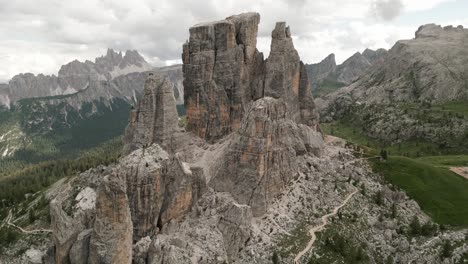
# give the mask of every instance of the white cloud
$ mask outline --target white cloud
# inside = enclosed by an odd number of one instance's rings
[[[405,7],[405,10],[412,12],[415,11],[421,11],[428,10],[432,9],[441,4],[447,2],[453,2],[456,0],[403,0],[403,3]]]
[[[20,72],[27,72],[52,74],[57,72],[60,66],[74,59],[91,59],[105,52],[108,47],[119,50],[138,49],[149,62],[159,65],[164,65],[180,61],[182,45],[188,37],[188,28],[197,23],[221,19],[230,15],[248,11],[255,11],[261,13],[261,22],[259,28],[258,48],[268,54],[271,31],[276,21],[287,21],[295,38],[295,43],[304,61],[309,63],[319,61],[333,51],[337,56],[337,60],[341,61],[356,51],[370,47],[374,48],[381,47],[389,48],[400,37],[410,38],[419,25],[392,26],[384,20],[376,20],[369,16],[369,11],[376,2],[400,1],[396,0],[256,0],[207,0],[202,2],[190,0],[79,0],[34,0],[0,0],[0,60],[0,80],[5,80]],[[416,11],[434,7],[447,0],[401,0],[404,6],[403,10]],[[390,18],[398,15],[401,10],[397,8],[390,13],[380,14],[384,18]]]

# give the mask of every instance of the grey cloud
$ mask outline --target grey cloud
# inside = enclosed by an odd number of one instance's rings
[[[404,5],[403,4],[401,0],[374,0],[371,4],[371,13],[376,17],[380,19],[382,19],[386,21],[390,21],[394,19],[402,13]]]
[[[0,0],[0,44],[2,48],[0,55],[11,51],[18,55],[30,56],[33,49],[42,52],[41,56],[48,55],[57,62],[56,69],[62,64],[67,63],[77,47],[85,46],[89,49],[75,56],[82,59],[85,54],[91,56],[110,48],[119,50],[136,49],[152,62],[159,64],[180,59],[182,46],[189,34],[188,28],[197,23],[220,19],[233,14],[250,11],[259,12],[261,16],[258,45],[263,51],[268,52],[271,32],[276,21],[286,21],[290,26],[298,47],[303,43],[323,43],[315,37],[317,33],[337,26],[335,21],[346,21],[368,15],[369,1],[342,0],[222,0],[195,1],[191,0],[79,0],[34,0],[32,5],[30,0]],[[378,0],[373,2],[374,12],[386,20],[400,11],[396,0]],[[316,50],[325,48],[302,45],[301,55],[307,63],[328,54],[315,55]],[[351,40],[345,40],[348,44],[345,48],[354,49],[361,48],[363,42],[357,37]],[[8,48],[3,48],[20,39],[24,44],[20,49],[11,44]],[[4,63],[0,68],[0,72],[11,72],[11,67]],[[21,62],[25,64],[24,71],[31,69],[26,58]],[[325,52],[339,52],[333,49]],[[19,62],[14,69],[20,69]],[[338,40],[330,38],[330,42]]]

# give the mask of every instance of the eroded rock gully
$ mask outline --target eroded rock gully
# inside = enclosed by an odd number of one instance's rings
[[[55,246],[56,261],[60,263],[76,263],[77,254],[90,263],[203,263],[235,262],[251,236],[253,220],[267,212],[274,198],[287,189],[290,182],[300,174],[298,157],[320,155],[324,142],[318,127],[318,120],[305,69],[293,45],[290,31],[284,22],[278,23],[272,33],[271,53],[267,61],[255,47],[260,16],[256,13],[245,13],[216,22],[200,24],[190,28],[190,38],[183,48],[185,99],[187,118],[186,130],[179,127],[175,101],[171,85],[166,78],[153,74],[146,80],[144,94],[136,109],[131,111],[129,124],[124,137],[124,155],[118,163],[101,172],[100,182],[96,187],[96,202],[89,214],[96,217],[82,225],[74,225]],[[53,218],[73,226],[75,219],[58,209],[52,210]]]

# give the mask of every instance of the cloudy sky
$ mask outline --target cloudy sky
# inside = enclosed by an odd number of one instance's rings
[[[17,73],[26,72],[56,74],[60,66],[74,59],[85,60],[94,58],[105,53],[107,47],[119,50],[136,49],[151,63],[157,66],[179,63],[182,43],[188,38],[188,28],[193,24],[214,20],[218,20],[230,15],[250,11],[255,11],[261,14],[258,48],[267,55],[269,51],[270,35],[276,21],[286,21],[291,27],[295,45],[299,52],[303,61],[307,63],[317,62],[330,53],[335,53],[337,61],[341,62],[355,52],[368,48],[390,48],[396,40],[412,38],[419,25],[429,23],[461,25],[468,27],[468,1],[464,0],[209,0],[203,1],[181,0],[6,0],[0,0],[0,82],[5,82]]]

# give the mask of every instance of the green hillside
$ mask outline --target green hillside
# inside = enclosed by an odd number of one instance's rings
[[[83,104],[78,111],[64,102],[57,105],[43,103],[45,99],[29,100],[21,100],[17,105],[10,110],[0,111],[0,138],[4,136],[0,142],[0,154],[11,152],[14,147],[16,150],[13,155],[8,155],[0,159],[0,171],[4,172],[21,168],[27,165],[49,160],[78,157],[83,152],[111,139],[122,135],[128,123],[128,114],[131,107],[125,100],[115,99],[109,104],[99,101]]]

